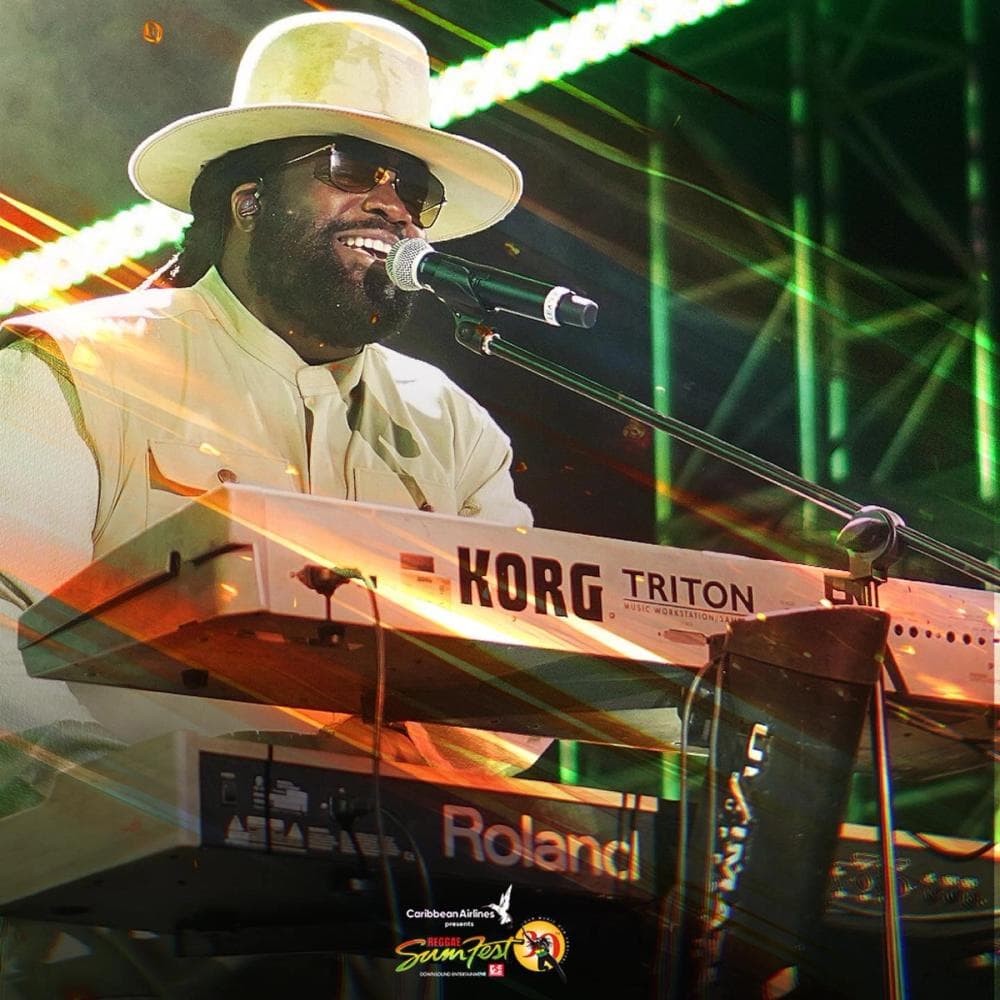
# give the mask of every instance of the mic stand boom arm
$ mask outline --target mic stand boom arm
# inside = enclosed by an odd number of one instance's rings
[[[567,389],[629,417],[651,428],[663,431],[680,441],[737,467],[850,521],[860,513],[880,513],[884,518],[895,522],[895,532],[912,550],[929,556],[942,564],[987,584],[1000,586],[1000,571],[989,564],[921,532],[906,526],[891,512],[867,507],[724,440],[675,418],[503,339],[479,317],[455,312],[456,338],[459,343],[476,353],[501,358]]]
[[[574,392],[680,440],[844,518],[848,522],[838,540],[849,550],[853,590],[860,603],[877,604],[877,587],[892,560],[901,552],[900,542],[982,582],[1000,586],[1000,572],[988,564],[906,526],[896,514],[883,508],[862,506],[853,501],[717,437],[660,412],[636,400],[500,338],[481,318],[455,311],[456,340],[476,353],[499,357]],[[881,671],[874,691],[871,723],[883,877],[884,959],[885,988],[888,1000],[906,1000],[906,985],[898,902],[888,738],[885,714],[885,690]]]

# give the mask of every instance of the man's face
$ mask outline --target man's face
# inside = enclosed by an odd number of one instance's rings
[[[251,238],[247,261],[247,276],[254,291],[292,324],[303,343],[300,353],[308,357],[310,344],[354,349],[390,337],[401,329],[412,309],[412,296],[392,286],[383,266],[384,250],[361,247],[362,239],[391,245],[400,239],[423,235],[390,183],[376,185],[368,192],[348,193],[315,178],[315,168],[328,155],[327,151],[265,174],[261,191],[260,210]],[[289,160],[321,144],[320,139],[289,147]]]

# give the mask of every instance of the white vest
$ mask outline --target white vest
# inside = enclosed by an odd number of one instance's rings
[[[529,510],[515,499],[509,477],[510,443],[480,406],[436,368],[375,344],[337,366],[307,366],[290,346],[264,327],[232,295],[212,270],[193,288],[145,291],[9,321],[5,327],[32,336],[76,387],[85,435],[97,460],[101,487],[93,538],[95,559],[220,482],[237,482],[347,499],[484,517],[505,523],[531,524]]]
[[[311,366],[244,308],[213,269],[192,288],[152,290],[101,299],[54,312],[9,320],[3,327],[33,340],[63,381],[64,393],[98,465],[100,487],[92,540],[95,560],[220,482],[237,482],[335,497],[486,518],[500,523],[531,525],[530,511],[515,498],[509,471],[510,443],[482,407],[435,368],[375,344],[338,366]],[[127,732],[123,731],[120,693],[112,688],[72,685],[77,697],[103,722],[128,741],[177,728],[193,728],[210,735],[240,728],[286,728],[309,732],[317,726],[271,708],[132,691]],[[412,725],[411,733],[429,760],[458,764],[490,758],[500,769],[525,767],[549,741]]]

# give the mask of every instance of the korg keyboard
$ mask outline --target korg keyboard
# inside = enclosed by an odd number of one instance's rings
[[[735,618],[842,601],[838,573],[814,567],[535,529],[516,529],[479,521],[233,485],[206,494],[91,565],[23,614],[19,641],[34,676],[370,715],[376,672],[375,618],[379,618],[387,643],[387,718],[431,721],[645,745],[656,742],[602,712],[677,705],[692,669],[706,662],[708,638]],[[998,594],[894,578],[880,588],[880,604],[891,616],[892,681],[900,695],[942,703],[993,706]]]

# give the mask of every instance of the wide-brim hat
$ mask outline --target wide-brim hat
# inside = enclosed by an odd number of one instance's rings
[[[319,12],[292,16],[273,23],[253,38],[240,62],[230,106],[187,116],[152,134],[137,147],[129,162],[129,177],[143,196],[188,213],[191,187],[204,165],[229,152],[269,140],[314,135],[321,137],[347,134],[395,148],[422,159],[444,186],[447,200],[428,236],[436,242],[475,233],[499,221],[517,204],[522,188],[521,172],[507,157],[483,144],[430,127],[430,68],[426,50],[418,38],[396,24],[377,17],[351,12]]]

